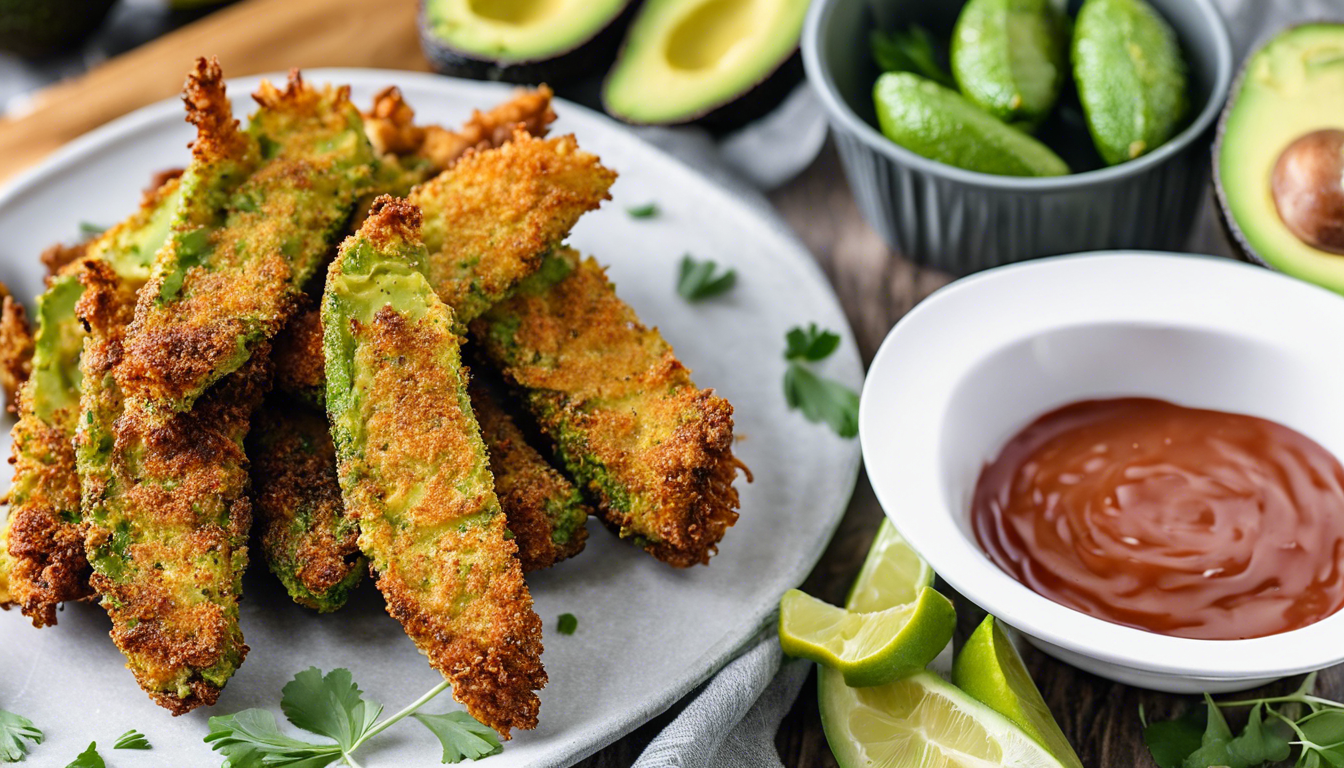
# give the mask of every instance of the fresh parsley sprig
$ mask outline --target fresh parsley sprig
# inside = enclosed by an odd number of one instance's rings
[[[828,330],[819,329],[814,322],[806,328],[796,327],[787,332],[785,358],[788,362],[783,383],[785,398],[790,408],[798,410],[810,421],[827,423],[840,437],[851,438],[858,434],[858,414],[859,396],[850,388],[836,381],[819,376],[807,365],[826,359],[839,347],[840,336]]]
[[[44,737],[43,732],[35,727],[31,721],[24,717],[4,710],[0,710],[0,762],[16,762],[22,760],[28,751],[29,747],[25,740],[38,744],[42,743]]]
[[[418,710],[450,686],[445,680],[402,710],[379,721],[383,706],[364,698],[348,669],[338,669],[326,674],[314,667],[297,674],[282,690],[281,708],[289,722],[302,729],[330,739],[335,743],[319,744],[293,738],[281,732],[274,715],[266,709],[247,709],[232,715],[210,717],[210,732],[204,740],[225,757],[229,768],[322,768],[342,760],[351,768],[361,768],[352,756],[363,744],[412,714],[437,736],[444,748],[444,764],[493,754],[502,748],[493,731],[462,712],[439,715],[416,715]]]
[[[688,254],[683,257],[680,266],[677,289],[679,294],[688,301],[695,302],[722,294],[731,289],[736,284],[736,271],[730,268],[720,274],[716,262],[709,260],[699,261]]]
[[[573,635],[577,628],[578,622],[577,617],[573,614],[569,613],[565,613],[558,616],[557,629],[561,634],[568,635]]]
[[[1217,765],[1232,768],[1253,768],[1286,760],[1297,746],[1296,768],[1344,768],[1344,704],[1311,695],[1317,676],[1313,673],[1306,677],[1298,689],[1288,695],[1218,703],[1205,694],[1205,711],[1193,710],[1174,720],[1148,723],[1144,718],[1144,740],[1155,761],[1162,768],[1212,768]],[[1238,735],[1233,735],[1222,710],[1248,707],[1250,711],[1246,724]]]
[[[932,35],[922,26],[916,24],[903,31],[897,30],[887,34],[875,29],[870,36],[870,48],[875,61],[883,72],[910,72],[927,78],[950,88],[957,88],[955,80],[942,64],[935,50]]]

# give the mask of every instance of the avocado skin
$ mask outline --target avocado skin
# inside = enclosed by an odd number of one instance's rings
[[[420,0],[418,24],[422,49],[432,68],[438,73],[454,77],[528,85],[545,83],[554,86],[574,81],[595,73],[605,71],[612,65],[621,42],[639,4],[636,0],[627,0],[621,11],[592,36],[575,47],[547,59],[523,61],[502,61],[459,50],[434,34],[427,17],[424,0]]]
[[[0,50],[11,52],[25,58],[39,58],[55,54],[82,41],[101,25],[116,0],[0,0]]]
[[[1239,71],[1229,90],[1230,94],[1220,113],[1210,159],[1212,169],[1213,191],[1218,222],[1234,256],[1243,261],[1275,270],[1249,242],[1231,210],[1220,167],[1220,161],[1229,118],[1237,105],[1248,77],[1248,70],[1258,54],[1276,41],[1303,27],[1332,24],[1337,26],[1344,38],[1344,21],[1318,20],[1289,25],[1261,39],[1244,58]]]

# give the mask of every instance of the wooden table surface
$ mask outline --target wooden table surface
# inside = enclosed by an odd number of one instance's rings
[[[163,72],[184,72],[190,59],[203,53],[219,55],[230,75],[236,76],[300,66],[365,66],[423,70],[413,23],[414,0],[369,3],[364,0],[245,0],[112,60],[82,77],[39,94],[25,113],[0,119],[0,181],[37,161],[68,140],[138,106],[172,95],[181,79],[162,76]],[[838,293],[867,363],[892,325],[917,302],[948,281],[948,276],[915,266],[890,250],[860,217],[833,148],[829,146],[801,176],[771,195],[772,201],[821,262]],[[1139,705],[1158,718],[1191,703],[1191,699],[1143,692],[1096,678],[1024,647],[1029,666],[1063,728],[1089,768],[1146,768],[1153,765],[1140,739]],[[834,603],[841,603],[883,515],[864,476],[831,545],[803,588]],[[785,767],[834,766],[817,714],[813,675],[781,727],[776,741]],[[584,768],[628,766],[673,715],[676,708],[578,765]],[[1336,698],[1344,694],[1344,667],[1323,672],[1318,692]],[[973,605],[958,599],[961,637],[974,627],[981,614]]]

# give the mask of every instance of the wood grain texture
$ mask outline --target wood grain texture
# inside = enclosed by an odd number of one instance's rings
[[[230,78],[302,67],[354,66],[424,71],[429,68],[420,50],[415,20],[417,0],[248,0],[217,11],[199,21],[110,60],[87,73],[42,91],[20,112],[0,119],[0,180],[8,179],[74,138],[132,110],[179,94],[185,72],[197,56],[217,56]]]

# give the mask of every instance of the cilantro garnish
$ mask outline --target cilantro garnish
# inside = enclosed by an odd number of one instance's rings
[[[65,768],[106,768],[106,763],[96,750],[96,742],[91,742],[88,748],[77,756],[74,761],[68,764]]]
[[[576,616],[570,613],[564,613],[559,616],[557,629],[561,634],[568,635],[573,635],[577,628],[577,620]]]
[[[247,709],[232,715],[210,717],[210,732],[204,739],[214,750],[223,754],[231,768],[270,768],[274,766],[293,766],[297,768],[322,768],[342,760],[352,768],[360,768],[353,755],[363,744],[406,717],[411,715],[450,686],[446,680],[400,711],[379,721],[383,706],[365,698],[347,669],[337,669],[325,675],[316,667],[298,673],[282,690],[281,710],[294,726],[329,739],[335,743],[314,743],[290,737],[281,732],[275,717],[269,710]],[[444,746],[444,763],[494,754],[500,747],[496,738],[488,751],[483,751],[484,734],[494,732],[465,713],[455,713],[451,716],[415,716],[439,737]],[[463,730],[470,738],[457,736]]]
[[[136,730],[130,730],[120,736],[114,744],[113,749],[120,750],[150,750],[152,747],[145,736]]]
[[[813,323],[806,328],[796,327],[787,332],[785,357],[789,362],[785,374],[783,384],[786,401],[790,408],[798,410],[810,421],[828,424],[840,437],[851,438],[857,435],[859,396],[850,388],[838,382],[817,375],[807,364],[827,358],[839,347],[840,337],[831,331],[821,330]]]
[[[870,36],[870,48],[874,59],[883,72],[910,72],[924,77],[953,89],[957,87],[954,79],[940,61],[934,48],[932,35],[922,26],[916,24],[903,31],[898,30],[887,34],[875,29]]]
[[[483,725],[466,713],[461,711],[436,715],[416,714],[411,715],[428,728],[439,740],[443,748],[442,763],[457,763],[464,759],[474,760],[502,752],[502,745],[493,729]]]
[[[731,289],[736,284],[736,271],[730,268],[719,274],[717,265],[713,260],[698,261],[688,254],[681,260],[677,289],[679,294],[688,301],[694,302],[722,294]]]
[[[23,741],[26,739],[36,744],[42,743],[44,737],[42,731],[36,728],[30,720],[14,713],[0,710],[0,762],[16,762],[22,760],[30,746]]]
[[[1294,764],[1297,768],[1320,768],[1344,766],[1344,704],[1311,695],[1317,674],[1309,674],[1295,692],[1284,696],[1218,703],[1206,694],[1204,711],[1192,710],[1177,719],[1148,723],[1140,710],[1144,725],[1144,740],[1155,762],[1162,768],[1210,768],[1217,766],[1248,768],[1277,763],[1289,759],[1296,745],[1297,755]],[[1248,707],[1250,711],[1245,726],[1234,736],[1222,710]]]
[[[644,205],[635,207],[629,207],[626,209],[629,216],[636,219],[651,218],[659,215],[660,210],[656,203],[651,202]]]

